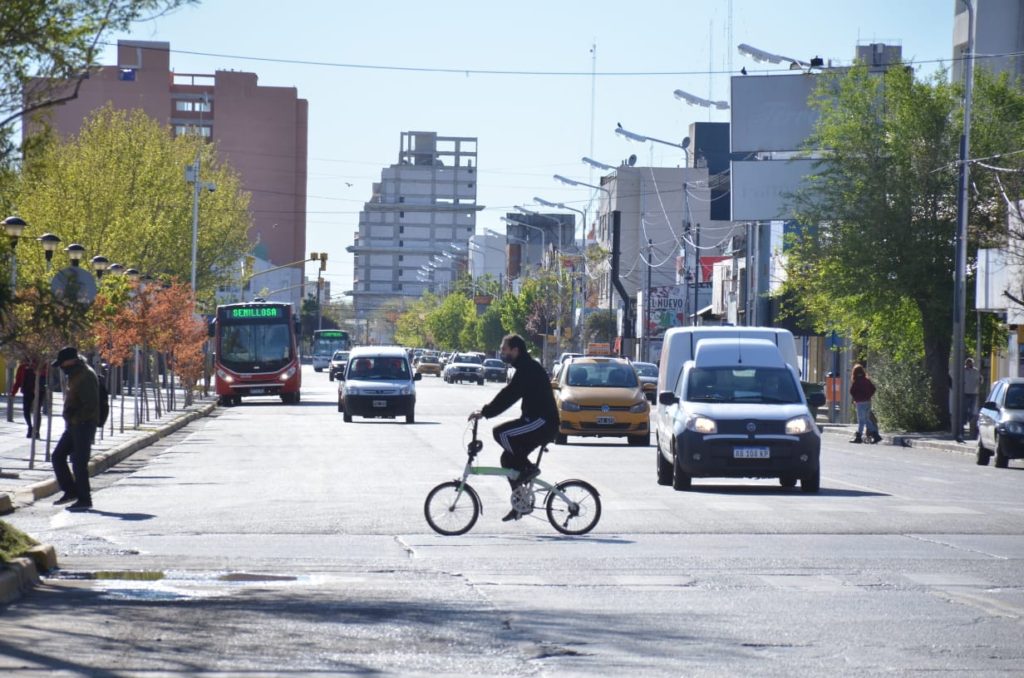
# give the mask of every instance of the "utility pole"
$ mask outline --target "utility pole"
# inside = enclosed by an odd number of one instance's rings
[[[964,390],[963,373],[965,346],[966,298],[967,236],[967,224],[969,208],[969,153],[974,65],[974,38],[975,20],[973,0],[963,0],[968,13],[968,26],[964,91],[964,113],[963,130],[960,141],[958,201],[958,223],[955,239],[955,265],[952,374],[953,392],[951,419],[952,434],[957,441],[963,442],[963,410]]]
[[[643,340],[642,355],[643,361],[650,362],[650,328],[652,277],[653,245],[653,239],[648,238],[648,243],[647,266],[647,280],[645,296],[645,303],[644,318],[641,326]]]
[[[695,327],[698,323],[699,303],[699,287],[701,279],[700,248],[700,225],[698,222],[694,229],[694,273],[693,277],[694,281],[693,306],[693,324]]]

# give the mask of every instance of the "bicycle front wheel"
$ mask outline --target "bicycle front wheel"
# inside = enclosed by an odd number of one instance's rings
[[[480,501],[474,490],[467,484],[456,481],[448,481],[437,486],[428,493],[424,506],[424,515],[429,526],[437,533],[447,536],[454,536],[466,533],[475,525],[481,510]]]
[[[592,530],[601,518],[601,502],[597,490],[588,483],[580,480],[568,480],[557,484],[546,498],[546,511],[549,522],[559,532],[569,535],[583,535]]]

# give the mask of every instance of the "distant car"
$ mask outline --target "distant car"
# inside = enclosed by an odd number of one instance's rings
[[[348,361],[350,353],[349,351],[335,351],[328,366],[329,378],[330,381],[334,381],[340,375],[344,374],[345,367]]]
[[[483,363],[485,381],[497,381],[502,382],[507,381],[507,366],[502,360],[496,359],[486,359]]]
[[[978,412],[978,428],[977,461],[978,465],[988,465],[990,458],[995,457],[994,465],[998,468],[1006,468],[1010,459],[1024,458],[1024,378],[1004,378],[995,382]]]
[[[647,400],[653,404],[657,399],[658,366],[654,363],[642,362],[634,362],[633,366],[636,372],[640,382],[642,390]]]
[[[477,355],[466,353],[458,353],[453,355],[444,370],[443,375],[445,382],[450,383],[470,381],[483,385],[485,381],[483,370],[482,359]]]
[[[441,364],[437,357],[429,355],[424,355],[414,360],[414,367],[417,374],[431,374],[440,378],[442,371]]]

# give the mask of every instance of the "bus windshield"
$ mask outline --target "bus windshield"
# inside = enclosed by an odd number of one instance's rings
[[[348,334],[347,332],[334,330],[327,330],[323,331],[314,331],[312,350],[314,355],[325,356],[332,356],[336,351],[343,350],[349,350],[351,347]]]
[[[218,355],[220,362],[227,368],[235,371],[248,372],[253,370],[264,371],[274,371],[284,367],[294,358],[288,323],[226,324],[221,328]]]

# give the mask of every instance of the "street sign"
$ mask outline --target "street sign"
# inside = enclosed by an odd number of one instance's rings
[[[605,342],[593,342],[588,344],[587,349],[587,355],[609,355],[611,352],[609,343]]]
[[[51,289],[55,296],[66,301],[76,301],[81,304],[89,305],[93,302],[97,293],[97,286],[93,276],[80,267],[73,266],[62,269],[56,273],[51,283]]]

